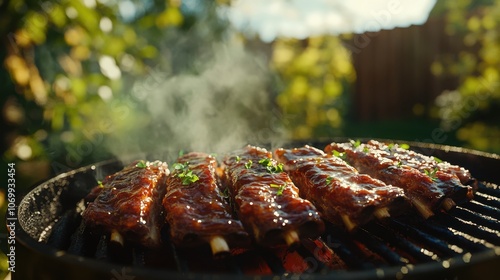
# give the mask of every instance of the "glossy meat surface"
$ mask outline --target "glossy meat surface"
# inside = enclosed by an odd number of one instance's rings
[[[325,152],[331,154],[335,151],[338,153],[344,153],[346,161],[352,165],[362,173],[365,173],[386,183],[403,188],[406,194],[413,204],[418,203],[422,203],[429,209],[435,210],[439,208],[444,198],[451,198],[458,201],[466,199],[469,199],[470,188],[464,187],[458,179],[452,180],[448,180],[449,176],[443,173],[428,174],[392,158],[388,151],[379,149],[374,146],[350,142],[351,143],[331,143],[325,148]]]
[[[324,218],[334,223],[343,223],[342,216],[347,216],[356,224],[362,224],[373,218],[373,210],[386,207],[390,210],[396,209],[404,205],[405,201],[404,191],[400,188],[386,184],[365,174],[361,174],[354,168],[338,157],[329,157],[321,150],[308,146],[299,148],[287,149],[277,149],[274,153],[278,161],[285,165],[285,169],[301,191],[301,195],[311,201],[318,209]]]
[[[163,204],[166,214],[166,221],[170,226],[171,239],[175,244],[186,246],[208,243],[215,236],[222,236],[230,246],[243,245],[248,242],[248,234],[244,229],[240,221],[234,218],[231,212],[230,206],[225,199],[226,194],[220,187],[216,173],[217,162],[213,156],[203,153],[192,152],[179,157],[170,176],[167,180],[167,192],[163,200]],[[185,180],[183,174],[191,174],[192,180]]]
[[[399,144],[387,144],[374,140],[369,140],[366,144],[380,150],[384,150],[388,152],[387,157],[400,162],[405,165],[407,165],[417,169],[422,172],[434,172],[434,171],[447,174],[451,177],[457,177],[462,184],[468,184],[474,181],[469,171],[462,167],[448,163],[439,159],[421,154],[406,148],[402,148]],[[442,175],[444,180],[445,175]]]
[[[258,243],[268,245],[283,243],[283,235],[292,231],[297,232],[300,237],[317,237],[324,231],[324,225],[315,207],[307,200],[300,197],[298,188],[294,184],[286,173],[282,171],[282,166],[272,159],[272,154],[263,148],[248,146],[225,156],[224,160],[225,170],[225,182],[230,189],[235,208],[246,229],[251,232]]]
[[[150,162],[140,161],[136,161],[120,171],[108,176],[103,180],[101,185],[97,187],[99,191],[94,190],[92,193],[97,194],[96,199],[89,203],[83,214],[83,218],[87,224],[102,228],[107,232],[116,231],[126,238],[148,247],[155,247],[161,245],[160,229],[163,224],[163,220],[161,216],[161,200],[165,192],[165,182],[169,172],[167,164],[159,161]]]

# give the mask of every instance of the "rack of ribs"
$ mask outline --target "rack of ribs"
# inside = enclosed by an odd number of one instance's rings
[[[170,228],[171,239],[176,245],[185,246],[194,246],[205,243],[210,244],[213,254],[218,255],[230,252],[230,247],[239,246],[245,247],[249,240],[248,234],[243,227],[241,222],[233,217],[230,206],[226,200],[218,178],[216,174],[217,162],[213,156],[204,153],[192,152],[179,157],[174,165],[174,169],[167,180],[167,192],[163,200],[163,204],[166,214],[165,219]]]
[[[228,188],[235,209],[245,228],[252,233],[255,241],[259,244],[266,246],[271,246],[277,244],[283,244],[292,245],[298,243],[304,237],[317,238],[324,230],[324,224],[314,205],[309,201],[300,197],[298,189],[287,174],[283,170],[282,165],[272,159],[272,153],[265,149],[250,145],[226,155],[223,161],[224,167],[224,181]]]
[[[459,179],[443,172],[423,172],[392,155],[387,149],[380,149],[379,146],[351,141],[346,143],[331,143],[325,147],[325,152],[329,154],[340,153],[345,157],[346,161],[360,171],[378,179],[388,184],[400,187],[404,190],[406,195],[414,206],[420,213],[425,218],[432,216],[437,209],[442,208],[447,211],[455,205],[456,200],[468,199],[472,193],[471,187],[462,185]]]
[[[284,164],[285,169],[300,190],[302,196],[311,201],[318,209],[324,218],[333,223],[345,225],[348,230],[352,230],[359,225],[363,224],[375,217],[379,219],[389,217],[391,212],[407,205],[406,198],[402,189],[384,183],[365,174],[361,174],[354,168],[338,157],[328,157],[323,151],[307,145],[300,148],[286,149],[282,148],[275,150],[274,154],[278,161]]]
[[[147,247],[157,247],[161,245],[161,239],[160,230],[163,225],[163,219],[161,215],[161,201],[165,193],[165,182],[169,173],[167,164],[160,161],[149,162],[141,160],[130,164],[119,171],[104,178],[102,182],[91,192],[91,196],[95,198],[88,205],[83,213],[83,218],[86,224],[92,227],[102,229],[111,234],[111,240],[123,244],[124,238],[139,243]]]
[[[476,180],[472,177],[470,172],[463,167],[451,164],[449,162],[443,161],[435,157],[428,156],[411,150],[404,146],[393,143],[387,144],[374,140],[369,140],[366,144],[378,149],[388,151],[387,157],[398,161],[405,165],[407,165],[417,169],[422,172],[427,173],[445,173],[452,177],[456,177],[464,185],[470,185],[474,188],[476,184]]]

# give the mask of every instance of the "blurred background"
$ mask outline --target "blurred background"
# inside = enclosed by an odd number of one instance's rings
[[[269,143],[276,145],[293,140],[327,139],[332,137],[383,138],[460,146],[500,154],[500,2],[491,0],[424,1],[384,0],[371,1],[231,0],[0,0],[0,61],[2,156],[3,165],[0,204],[4,213],[8,163],[16,163],[16,190],[18,198],[37,182],[59,173],[109,158],[170,148],[219,152],[248,144]],[[6,230],[2,226],[0,247],[6,248]],[[0,259],[1,271],[6,271],[7,263],[4,254]]]

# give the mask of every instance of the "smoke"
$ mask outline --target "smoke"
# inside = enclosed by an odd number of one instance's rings
[[[247,144],[278,146],[286,139],[285,131],[281,125],[279,114],[273,103],[272,93],[270,87],[271,75],[265,57],[245,50],[241,42],[235,39],[227,39],[223,41],[206,44],[194,57],[184,57],[190,66],[176,74],[158,71],[153,71],[148,78],[136,82],[132,90],[132,94],[146,119],[140,127],[135,127],[125,135],[120,136],[118,141],[110,141],[109,150],[116,155],[144,152],[171,150],[177,151],[181,150],[200,151],[210,153],[223,153],[243,146]]]

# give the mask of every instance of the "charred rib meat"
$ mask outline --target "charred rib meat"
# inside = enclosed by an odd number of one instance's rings
[[[283,170],[281,165],[272,159],[272,154],[265,149],[252,146],[248,146],[226,156],[224,160],[225,170],[225,182],[229,187],[235,208],[246,229],[251,232],[258,243],[265,245],[271,245],[284,242],[289,245],[298,242],[300,237],[317,237],[324,231],[324,225],[315,207],[307,200],[299,197],[298,190],[289,177]]]
[[[248,234],[244,229],[240,221],[232,216],[230,207],[224,198],[224,194],[220,187],[216,173],[217,162],[213,156],[203,153],[192,152],[179,157],[174,165],[174,169],[167,180],[167,192],[162,203],[166,213],[166,221],[170,226],[170,233],[173,242],[178,245],[196,245],[202,243],[210,243],[214,254],[227,251],[229,246],[242,245],[248,241]]]
[[[417,169],[425,173],[440,172],[448,174],[453,177],[457,177],[463,185],[474,184],[475,181],[470,172],[462,167],[448,163],[439,159],[421,154],[396,144],[387,144],[374,140],[370,140],[365,144],[372,146],[377,149],[388,151],[388,157],[398,161],[405,165],[407,165]]]
[[[401,188],[388,185],[365,174],[359,174],[357,170],[338,157],[328,157],[323,151],[307,145],[301,148],[287,149],[276,149],[275,155],[279,162],[283,163],[294,183],[299,187],[302,196],[311,201],[318,209],[324,218],[334,223],[344,223],[347,229],[351,230],[360,224],[366,223],[375,215],[381,218],[389,216],[389,212],[406,204],[404,192]]]
[[[83,214],[83,218],[86,223],[94,227],[102,228],[106,231],[114,234],[118,233],[125,238],[139,243],[148,247],[155,247],[161,245],[160,229],[163,224],[161,216],[161,200],[165,192],[165,182],[169,172],[167,164],[159,161],[149,162],[140,160],[130,164],[120,171],[106,177],[102,182],[92,193],[96,195],[95,200],[89,203]]]
[[[441,207],[448,209],[454,206],[454,200],[462,200],[470,194],[470,188],[463,186],[458,179],[450,179],[449,175],[441,172],[430,174],[422,172],[391,157],[388,151],[379,149],[371,145],[350,142],[348,143],[331,143],[324,149],[328,153],[342,153],[347,161],[361,172],[381,180],[386,183],[403,188],[406,195],[421,214],[425,218],[433,215],[433,211]]]

